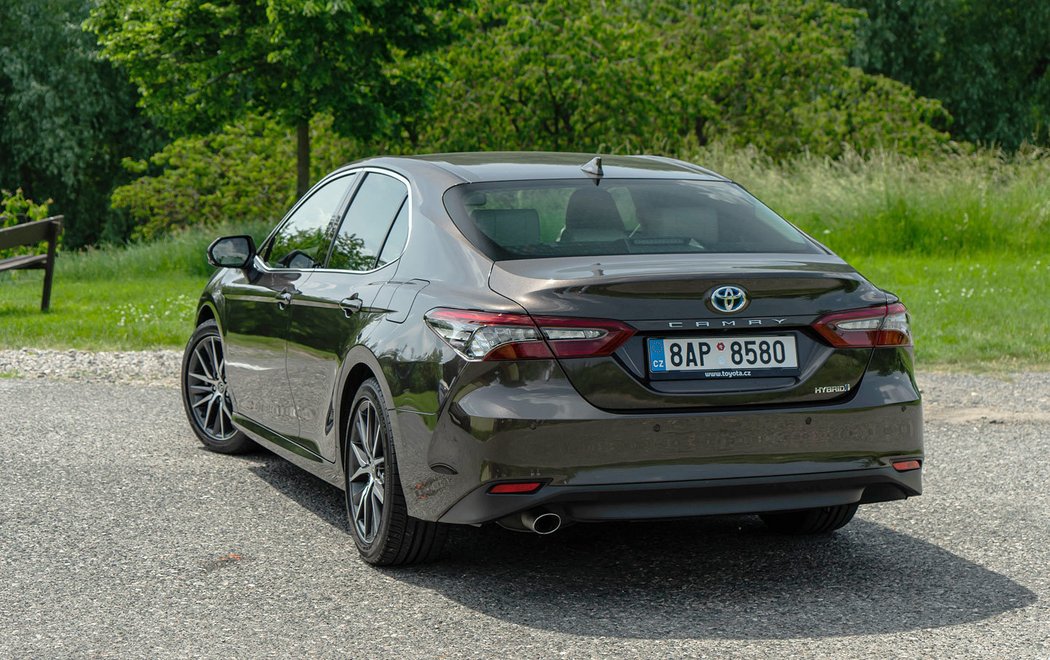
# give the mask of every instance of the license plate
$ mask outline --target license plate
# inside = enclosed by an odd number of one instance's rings
[[[798,364],[795,337],[787,335],[768,336],[736,336],[705,338],[652,338],[648,339],[649,371],[654,374],[682,372],[694,372],[705,378],[724,378],[770,376],[797,372]]]

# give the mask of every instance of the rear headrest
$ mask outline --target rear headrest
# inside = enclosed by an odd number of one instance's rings
[[[476,226],[487,236],[499,245],[509,247],[527,245],[535,245],[540,243],[540,227],[538,213],[535,209],[476,209],[472,214]]]
[[[590,230],[597,229],[624,232],[625,228],[621,215],[611,195],[606,191],[596,187],[577,189],[570,197],[566,208],[565,227],[566,231],[574,231],[583,229]]]
[[[711,246],[718,242],[718,215],[713,209],[693,207],[672,207],[668,208],[648,209],[642,232],[646,236],[668,237],[682,237],[695,239],[704,245]]]

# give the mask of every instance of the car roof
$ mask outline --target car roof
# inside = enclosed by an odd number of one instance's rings
[[[458,179],[457,183],[524,180],[589,178],[593,176],[580,169],[595,158],[597,154],[553,152],[464,152],[405,156],[386,156],[358,161],[347,167],[377,166],[389,168],[418,177],[432,177]],[[603,178],[632,178],[716,180],[727,181],[726,177],[691,163],[670,158],[650,155],[610,156],[602,155],[601,159]]]

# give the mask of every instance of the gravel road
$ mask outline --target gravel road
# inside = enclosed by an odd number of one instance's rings
[[[227,657],[320,656],[372,658],[549,657],[928,657],[1050,658],[1050,373],[1019,374],[1012,378],[926,373],[920,379],[927,400],[928,493],[911,501],[865,506],[851,525],[826,538],[793,539],[769,535],[754,518],[738,517],[660,524],[578,525],[544,538],[485,528],[455,530],[442,564],[382,571],[360,563],[344,529],[340,492],[264,451],[238,458],[203,451],[186,425],[173,379],[178,353],[114,354],[0,351],[0,562],[0,657]]]

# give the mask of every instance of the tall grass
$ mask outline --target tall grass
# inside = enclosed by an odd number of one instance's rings
[[[718,171],[738,181],[781,214],[844,256],[884,254],[954,257],[988,253],[1050,255],[1050,151],[1032,149],[1010,156],[991,150],[913,158],[890,153],[849,154],[838,160],[806,156],[778,165],[755,151],[732,151],[714,145],[682,157]],[[218,235],[249,232],[259,243],[272,227],[259,223],[244,226],[190,229],[157,240],[123,247],[111,246],[60,255],[58,272],[61,278],[92,279],[120,279],[131,275],[150,276],[173,273],[204,277],[212,272],[203,255],[207,245]]]
[[[716,146],[685,155],[687,159],[716,170],[741,183],[778,212],[842,255],[907,254],[954,256],[999,252],[1013,254],[1050,254],[1050,151],[1030,149],[1008,156],[992,149],[969,153],[948,153],[918,158],[880,152],[864,156],[852,152],[837,160],[804,156],[779,165],[752,151],[731,151]]]
[[[182,231],[154,241],[136,243],[126,246],[105,246],[77,252],[60,253],[57,265],[57,277],[61,279],[90,280],[119,280],[129,277],[161,277],[171,275],[181,275],[207,277],[215,270],[206,261],[206,247],[218,236],[233,234],[251,234],[258,245],[266,237],[272,227],[259,223],[250,223],[242,226],[202,227]]]

